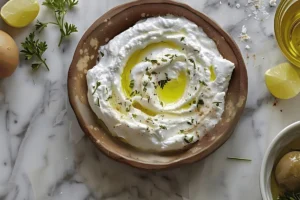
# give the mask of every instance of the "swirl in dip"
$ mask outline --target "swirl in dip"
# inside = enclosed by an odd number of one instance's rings
[[[116,36],[107,44],[100,47],[101,59],[97,65],[88,71],[87,75],[88,93],[89,104],[98,117],[103,121],[113,136],[117,136],[131,145],[144,150],[157,151],[165,151],[182,149],[187,145],[195,142],[201,138],[220,121],[224,108],[224,100],[234,66],[234,64],[221,56],[213,40],[209,38],[196,24],[182,17],[166,16],[164,17],[155,17],[140,21],[132,27]]]

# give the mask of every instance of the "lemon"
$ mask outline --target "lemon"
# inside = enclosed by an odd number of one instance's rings
[[[11,26],[14,27],[18,28],[27,26],[30,23],[37,17],[40,8],[38,2],[35,0],[9,0],[1,9],[1,16],[6,23]]]
[[[276,97],[282,99],[288,99],[293,97],[297,95],[300,91],[300,78],[297,72],[291,64],[287,63],[282,63],[266,71],[265,76],[265,80],[267,87],[272,94]]]

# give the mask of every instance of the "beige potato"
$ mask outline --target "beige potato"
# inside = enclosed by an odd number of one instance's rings
[[[4,78],[10,76],[15,70],[19,63],[19,50],[15,42],[10,35],[0,30],[0,78]]]
[[[280,160],[276,167],[275,171],[275,175],[277,183],[284,188],[291,191],[299,190],[300,188],[300,151],[293,151],[284,155]]]

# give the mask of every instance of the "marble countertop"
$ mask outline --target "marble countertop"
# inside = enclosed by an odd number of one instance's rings
[[[57,47],[59,33],[56,28],[50,26],[41,36],[41,40],[47,40],[49,46],[45,56],[50,67],[50,73],[42,69],[36,73],[32,73],[29,64],[22,59],[16,72],[9,78],[0,80],[0,200],[90,200],[99,199],[116,200],[131,199],[194,200],[199,199],[222,200],[260,200],[259,179],[260,166],[265,151],[269,143],[280,130],[289,124],[298,120],[300,116],[299,96],[289,100],[276,101],[269,93],[264,83],[264,72],[271,67],[285,61],[275,41],[273,27],[274,13],[277,7],[270,7],[268,0],[256,0],[252,1],[244,0],[181,0],[212,18],[226,30],[238,44],[242,52],[247,68],[249,79],[249,91],[247,103],[244,113],[235,131],[229,140],[214,153],[202,161],[175,169],[157,172],[149,172],[135,169],[107,158],[93,146],[80,129],[68,102],[66,82],[68,69],[77,44],[86,29],[102,14],[115,6],[128,1],[122,0],[79,0],[79,6],[73,11],[67,15],[67,21],[75,23],[78,27],[78,32],[72,36],[70,41],[62,44],[61,48]],[[22,29],[16,29],[9,27],[0,20],[0,29],[5,31],[12,35],[19,45],[33,29],[33,25]],[[43,5],[38,17],[41,21],[50,20],[53,16]],[[241,41],[239,37],[244,24],[248,29],[247,34],[252,38],[248,41]],[[250,158],[252,162],[241,162],[227,159],[228,156]],[[7,0],[0,0],[1,7]],[[259,4],[259,9],[255,10],[255,3]]]

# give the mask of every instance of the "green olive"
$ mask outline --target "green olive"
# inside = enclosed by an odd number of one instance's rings
[[[293,151],[286,154],[281,158],[276,167],[275,171],[275,175],[277,183],[286,190],[295,191],[300,189],[300,151]]]

